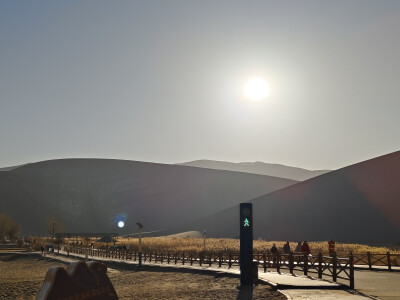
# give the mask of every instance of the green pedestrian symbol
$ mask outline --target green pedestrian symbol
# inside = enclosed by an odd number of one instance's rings
[[[249,227],[250,225],[248,220],[247,217],[244,221],[244,227],[247,227],[245,226]]]

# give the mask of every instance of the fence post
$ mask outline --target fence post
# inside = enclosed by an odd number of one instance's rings
[[[392,271],[391,264],[390,252],[387,252],[387,260],[388,268],[391,272]]]
[[[231,268],[232,264],[232,256],[230,252],[229,251],[228,258],[228,268]]]
[[[219,256],[219,267],[223,266],[222,265],[222,254],[220,251]]]
[[[179,252],[175,252],[174,257],[175,265],[176,265],[179,259]]]
[[[289,256],[289,266],[290,272],[293,276],[294,270],[294,262],[293,251],[290,251]]]
[[[182,253],[182,265],[186,264],[185,263],[185,255],[183,251]]]
[[[193,263],[193,254],[191,251],[190,256],[190,264],[192,267]]]
[[[332,264],[332,271],[333,281],[336,282],[337,282],[337,256],[336,251],[333,255]]]
[[[267,260],[266,255],[264,251],[263,256],[263,263],[264,273],[266,273],[267,265],[266,266],[267,262],[266,264],[266,258]]]
[[[170,254],[168,251],[167,258],[167,263],[170,264]]]
[[[276,255],[276,268],[278,273],[280,273],[280,262],[281,264],[280,259],[280,252],[277,252]]]
[[[271,264],[271,259],[272,261],[271,255],[269,250],[268,249],[267,256],[267,262],[268,268],[272,268],[274,266],[272,265]]]
[[[304,275],[307,276],[308,274],[308,259],[307,254],[304,254],[304,263],[303,267],[304,265],[304,269],[303,272],[304,270]]]
[[[350,274],[350,288],[353,289],[354,289],[355,285],[354,284],[354,258],[352,252],[350,252],[349,258]]]
[[[199,265],[202,266],[204,254],[203,252],[201,253],[200,254]]]
[[[370,271],[372,268],[371,257],[371,253],[369,252],[367,252],[368,263]]]
[[[322,272],[323,274],[322,265],[322,261],[323,259],[322,254],[323,253],[319,252],[318,257],[318,278],[321,279],[322,279]]]
[[[212,264],[212,254],[210,251],[209,256],[209,266],[213,265]]]

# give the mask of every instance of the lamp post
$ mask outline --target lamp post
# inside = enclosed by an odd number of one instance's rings
[[[52,248],[53,246],[52,251],[54,254],[54,248],[55,244],[54,246],[55,241],[54,234],[55,236],[56,221],[53,221],[52,228]]]
[[[140,223],[135,223],[138,225],[139,231],[139,256],[138,254],[139,258],[139,267],[143,266],[142,265],[142,231],[143,225]]]
[[[52,240],[54,240],[55,229],[56,225],[56,221],[53,221],[52,226]]]
[[[203,233],[203,250],[205,254],[206,251],[206,230],[204,230]]]

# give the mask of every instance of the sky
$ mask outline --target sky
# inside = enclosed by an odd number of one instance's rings
[[[335,169],[378,156],[400,150],[400,1],[347,0],[343,1],[209,1],[174,0],[144,1],[53,1],[0,1],[0,167],[52,159],[85,157],[122,159],[163,163],[176,163],[200,159],[240,162],[260,161],[283,164],[311,169]],[[243,95],[244,84],[253,77],[261,77],[270,84],[270,95],[261,101],[253,102]]]

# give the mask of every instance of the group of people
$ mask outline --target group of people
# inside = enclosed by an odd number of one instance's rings
[[[294,253],[299,253],[303,254],[308,255],[311,253],[310,248],[306,240],[303,243],[299,242],[298,243],[294,251]],[[289,242],[285,242],[287,243],[283,246],[283,252],[286,254],[290,254],[291,252],[291,248]],[[275,244],[274,243],[270,250],[272,254],[276,254],[278,253],[278,249]]]

